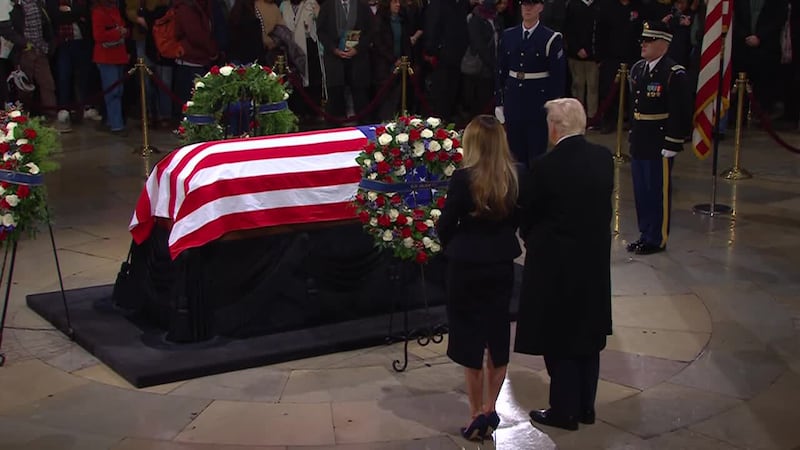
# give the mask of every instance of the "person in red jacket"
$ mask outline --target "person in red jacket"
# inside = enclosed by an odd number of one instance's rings
[[[125,43],[128,33],[115,0],[99,0],[92,10],[92,26],[94,42],[93,59],[99,70],[102,86],[104,91],[121,79],[129,58]],[[105,95],[106,113],[106,123],[112,134],[123,136],[128,135],[123,122],[122,106],[123,86],[120,84]]]

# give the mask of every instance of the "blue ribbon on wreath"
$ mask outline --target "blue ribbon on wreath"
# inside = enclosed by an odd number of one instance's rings
[[[0,181],[2,181],[18,185],[23,185],[38,186],[43,184],[43,175],[39,174],[36,175],[19,172],[2,169],[0,169]]]
[[[205,115],[207,114],[200,115],[196,114],[194,115],[186,115],[186,119],[189,123],[199,125],[207,125],[214,124],[217,122],[215,117],[212,115]]]
[[[362,179],[359,183],[360,188],[381,193],[385,193],[394,192],[403,195],[404,201],[409,208],[413,208],[430,204],[433,199],[433,194],[435,190],[446,188],[448,184],[448,180],[441,180],[438,176],[429,174],[426,168],[424,166],[414,168],[406,174],[404,183],[388,183],[366,179]]]
[[[270,103],[257,105],[257,114],[266,114],[280,111],[284,110],[288,108],[288,103],[285,101],[279,101],[281,102]]]

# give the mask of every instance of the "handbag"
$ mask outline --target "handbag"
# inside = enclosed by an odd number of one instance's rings
[[[131,272],[131,263],[136,241],[132,241],[126,260],[122,262],[113,287],[111,298],[114,305],[124,310],[135,310],[137,305],[136,293],[137,291]]]

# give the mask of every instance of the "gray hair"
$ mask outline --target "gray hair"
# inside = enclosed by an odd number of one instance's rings
[[[583,106],[576,98],[560,98],[546,102],[544,106],[547,111],[547,121],[554,126],[555,130],[562,136],[574,134],[585,134],[587,119]]]

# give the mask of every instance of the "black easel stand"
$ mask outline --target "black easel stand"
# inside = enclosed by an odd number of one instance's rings
[[[10,297],[11,288],[13,281],[13,275],[17,251],[17,241],[12,242],[6,242],[4,258],[0,272],[0,287],[4,279],[6,264],[11,250],[11,259],[8,268],[8,275],[6,279],[5,294],[3,304],[2,316],[0,316],[0,366],[4,365],[6,358],[2,350],[3,333],[5,328],[5,323]],[[73,340],[73,331],[67,302],[64,288],[62,275],[55,242],[53,231],[48,211],[47,224],[58,276],[60,290],[64,307],[67,327],[67,336]]]
[[[409,311],[411,303],[408,299],[414,292],[406,292],[404,298],[406,299],[403,306],[403,327],[402,334],[396,336],[393,332],[393,321],[395,310],[395,296],[393,296],[392,307],[389,318],[389,331],[386,340],[387,344],[403,341],[403,360],[394,360],[392,364],[393,369],[397,372],[404,372],[408,365],[408,345],[410,340],[416,340],[419,345],[424,347],[431,343],[441,343],[448,329],[446,324],[432,324],[426,287],[425,272],[425,266],[420,264],[420,272],[421,294],[424,304],[425,323],[423,327],[409,330]],[[389,279],[396,286],[395,293],[403,293],[403,264],[395,262],[389,266]]]

